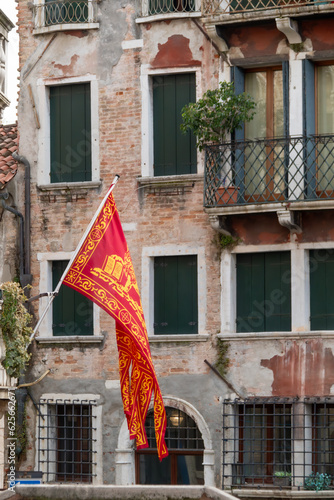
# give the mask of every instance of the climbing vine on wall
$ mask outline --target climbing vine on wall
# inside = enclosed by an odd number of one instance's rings
[[[32,317],[27,311],[24,305],[26,298],[23,290],[18,283],[11,282],[7,282],[0,285],[3,292],[3,305],[0,314],[0,327],[6,350],[5,357],[1,362],[8,375],[12,377],[18,378],[20,374],[25,368],[31,356],[27,351],[27,346],[29,343],[29,338],[32,332],[30,325]]]

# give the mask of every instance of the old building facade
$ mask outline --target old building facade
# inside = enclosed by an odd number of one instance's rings
[[[20,457],[20,469],[42,471],[44,482],[86,482],[96,484],[204,484],[242,491],[250,486],[282,487],[303,487],[311,471],[332,475],[334,462],[333,347],[332,303],[334,275],[332,214],[333,206],[333,66],[332,3],[274,2],[195,0],[67,1],[18,0],[18,25],[20,41],[19,155],[31,166],[31,252],[32,296],[52,290],[115,174],[121,175],[114,193],[139,285],[153,358],[167,410],[170,457],[160,464],[152,449],[137,452],[128,436],[119,388],[118,357],[113,319],[70,291],[62,290],[43,322],[31,348],[33,355],[25,382],[41,381],[29,388],[31,399],[27,400],[28,447]],[[196,150],[194,137],[180,133],[181,108],[224,80],[234,82],[236,92],[248,91],[257,103],[255,119],[222,145],[208,147],[205,153]],[[228,342],[229,368],[224,378],[213,370],[222,343]],[[42,314],[48,298],[31,303],[35,321]],[[146,430],[151,433],[152,423],[149,417]]]

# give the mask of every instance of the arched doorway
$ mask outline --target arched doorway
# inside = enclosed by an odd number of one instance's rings
[[[198,430],[203,441],[204,446],[202,458],[203,469],[204,485],[209,486],[215,486],[214,475],[214,452],[212,446],[212,442],[209,429],[204,419],[194,406],[187,402],[178,398],[166,395],[163,399],[166,408],[175,409],[179,410],[191,418],[195,423]],[[136,451],[134,445],[134,441],[129,438],[126,419],[125,418],[120,429],[116,454],[116,484],[123,485],[135,484],[136,480],[135,459]],[[166,460],[165,458],[162,463]]]

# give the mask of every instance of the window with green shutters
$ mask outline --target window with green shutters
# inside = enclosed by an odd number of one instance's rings
[[[198,333],[198,323],[197,259],[197,255],[191,255],[187,256],[154,257],[154,333],[157,335],[170,334],[194,334]]]
[[[53,301],[53,308],[52,327],[54,336],[72,336],[93,335],[93,302],[75,290],[64,285],[62,285],[58,294]],[[67,265],[67,261],[52,261],[52,272],[53,290],[55,289]]]
[[[90,99],[90,83],[82,83],[84,84],[65,85],[50,87],[50,129],[51,161],[51,183],[64,182],[71,182],[90,181],[92,176],[91,169],[91,122]]]
[[[197,162],[196,141],[194,135],[189,131],[185,134],[181,133],[180,126],[182,122],[181,111],[184,105],[196,101],[196,89],[195,74],[177,74],[175,75],[162,75],[153,77],[153,123],[154,145],[154,175],[159,176],[176,175],[196,173],[197,169]]]
[[[241,254],[237,255],[237,321],[236,319],[237,332],[291,331],[291,287],[290,252],[269,252],[267,253]]]
[[[334,330],[334,304],[333,300],[334,294],[334,249],[320,250],[310,251],[310,314],[311,330]]]

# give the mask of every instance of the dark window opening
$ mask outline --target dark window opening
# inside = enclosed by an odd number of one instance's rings
[[[169,456],[160,463],[157,453],[155,436],[153,411],[149,411],[145,424],[145,428],[147,435],[150,448],[136,451],[136,484],[176,484],[183,485],[198,484],[196,485],[204,484],[204,475],[203,456],[204,444],[200,433],[193,419],[185,413],[178,409],[166,407],[167,421],[167,425],[165,438],[168,449]]]
[[[42,400],[39,405],[38,444],[38,454],[39,470],[44,471],[44,482],[84,482],[91,483],[93,478],[93,465],[97,465],[92,458],[96,452],[93,448],[93,433],[96,429],[93,423],[94,417],[92,413],[92,409],[96,402],[86,401],[72,403],[60,400]]]

